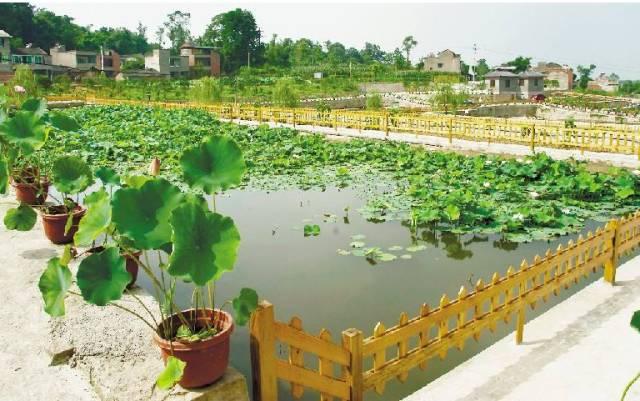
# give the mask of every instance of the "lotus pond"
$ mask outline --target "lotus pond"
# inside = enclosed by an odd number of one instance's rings
[[[195,110],[171,111],[119,106],[115,107],[85,107],[66,111],[81,123],[84,132],[60,135],[53,132],[46,154],[79,154],[95,166],[111,166],[126,175],[144,171],[151,157],[162,159],[162,174],[180,185],[177,157],[184,149],[217,132],[232,136],[242,146],[249,170],[243,186],[216,197],[218,211],[233,217],[243,238],[234,274],[224,275],[217,285],[217,298],[227,299],[248,284],[276,306],[276,318],[287,321],[296,314],[302,318],[305,330],[318,333],[322,327],[329,329],[337,341],[342,330],[354,326],[369,335],[378,320],[392,326],[404,310],[414,316],[423,302],[435,305],[443,293],[456,294],[461,285],[470,285],[479,278],[488,279],[496,270],[503,275],[508,267],[577,236],[578,232],[595,228],[610,216],[640,207],[640,187],[638,177],[624,169],[612,169],[605,173],[592,173],[584,163],[554,161],[542,154],[521,160],[482,156],[467,157],[450,153],[430,152],[405,144],[363,140],[331,141],[320,135],[302,134],[290,129],[251,128],[222,123],[209,114]],[[494,336],[483,335],[478,343],[469,343],[463,351],[454,351],[443,361],[433,361],[426,372],[412,371],[406,384],[390,382],[384,396],[370,399],[397,400],[424,385],[510,331],[507,325]],[[243,327],[232,338],[232,364],[250,376],[248,336]],[[186,287],[179,289],[179,295],[186,305],[192,293]],[[150,289],[150,284],[141,276],[139,284]],[[527,315],[532,317],[545,309],[547,305]]]

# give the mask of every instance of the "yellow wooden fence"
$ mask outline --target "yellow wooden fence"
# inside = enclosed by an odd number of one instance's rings
[[[614,283],[617,262],[621,256],[631,251],[640,244],[640,211],[632,215],[611,221],[602,228],[560,246],[554,251],[548,250],[543,257],[535,256],[530,263],[523,261],[518,269],[508,268],[506,275],[502,277],[497,273],[486,283],[480,278],[474,288],[467,289],[463,286],[455,297],[442,296],[435,309],[426,304],[420,305],[418,315],[409,319],[408,313],[401,313],[396,325],[386,328],[381,321],[374,327],[372,336],[365,338],[359,329],[344,330],[338,343],[334,343],[329,332],[323,329],[318,335],[304,332],[300,318],[294,316],[288,324],[275,320],[273,306],[264,300],[252,316],[250,327],[254,401],[278,401],[278,381],[288,382],[294,399],[300,398],[306,390],[318,392],[321,401],[339,400],[362,401],[367,390],[383,393],[387,382],[395,378],[402,382],[406,380],[410,369],[417,368],[426,369],[428,361],[433,357],[445,358],[450,348],[462,349],[468,339],[478,340],[483,331],[495,331],[498,321],[508,323],[514,315],[516,320],[516,343],[522,343],[527,307],[535,308],[538,303],[547,299],[602,268],[606,282]],[[276,354],[277,346],[285,346],[288,350],[288,359],[279,358]],[[388,360],[390,354],[396,355]]]
[[[543,121],[537,122],[485,117],[476,117],[436,114],[397,114],[384,111],[369,111],[335,110],[324,112],[307,108],[285,108],[256,106],[248,104],[206,104],[170,102],[152,102],[88,97],[76,98],[68,96],[49,96],[48,100],[82,100],[88,103],[112,105],[122,104],[151,106],[170,109],[193,108],[206,110],[224,119],[290,124],[295,125],[330,127],[336,130],[344,128],[381,131],[387,135],[391,132],[398,132],[445,137],[451,142],[455,139],[483,142],[511,143],[529,146],[533,151],[537,147],[568,148],[584,151],[607,152],[640,155],[640,130],[639,126],[619,124],[581,125],[569,128],[562,122],[552,121]]]

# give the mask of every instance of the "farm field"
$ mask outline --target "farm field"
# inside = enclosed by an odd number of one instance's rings
[[[336,335],[349,326],[371,331],[378,320],[390,325],[397,321],[398,311],[411,311],[423,302],[436,305],[442,293],[456,293],[462,284],[471,288],[478,278],[488,280],[494,272],[505,273],[508,266],[533,257],[599,226],[611,216],[635,209],[640,202],[637,177],[627,170],[613,169],[604,173],[591,173],[584,163],[554,161],[542,154],[521,160],[431,152],[404,144],[360,140],[333,142],[320,135],[301,134],[290,129],[251,128],[218,122],[212,114],[194,110],[163,110],[126,106],[99,106],[65,110],[83,126],[82,132],[51,135],[45,155],[65,153],[79,155],[92,165],[112,167],[122,175],[143,173],[150,159],[157,156],[162,161],[161,175],[184,187],[178,164],[179,154],[213,134],[229,135],[241,145],[249,171],[240,187],[216,196],[217,211],[233,217],[242,236],[234,274],[224,275],[217,284],[217,297],[230,298],[249,281],[262,297],[278,306],[276,317],[284,320],[300,315],[306,331],[317,333],[324,327]],[[370,396],[380,400],[394,400],[407,395],[510,332],[512,325],[503,325],[494,336],[484,336],[461,351],[452,352],[445,361],[433,361],[426,372],[412,372],[407,383],[390,382],[383,396]],[[250,376],[248,333],[240,326],[232,340],[231,364]],[[188,285],[178,283],[175,300],[187,308],[192,295]],[[551,300],[550,305],[567,297],[592,279]],[[143,275],[138,284],[153,293],[153,284]],[[288,398],[289,390],[283,387],[281,394]],[[533,316],[543,312],[545,307],[533,311]],[[302,399],[314,399],[309,391]]]

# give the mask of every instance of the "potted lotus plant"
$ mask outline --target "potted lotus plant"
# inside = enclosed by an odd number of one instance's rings
[[[48,176],[43,170],[38,152],[44,145],[52,128],[64,131],[73,131],[81,129],[76,121],[58,112],[48,112],[45,99],[27,99],[19,109],[12,112],[7,108],[0,109],[0,193],[6,193],[8,182],[15,189],[17,201],[31,205],[43,205],[47,197],[50,182]]]
[[[75,278],[68,266],[68,253],[50,260],[39,281],[46,312],[53,316],[64,315],[64,296],[80,296],[88,303],[99,306],[111,305],[122,309],[143,320],[151,330],[166,365],[155,383],[161,388],[169,388],[178,382],[185,388],[201,387],[217,381],[224,373],[228,363],[231,334],[235,324],[245,325],[258,303],[258,295],[253,289],[243,288],[237,297],[216,308],[214,284],[221,275],[233,269],[241,237],[232,218],[218,213],[215,208],[215,193],[240,183],[245,170],[245,163],[240,148],[230,137],[213,135],[200,145],[185,151],[180,160],[186,182],[193,191],[185,193],[164,178],[146,176],[132,177],[111,196],[103,192],[90,202],[89,211],[78,234],[90,232],[85,241],[105,234],[110,239],[101,251],[90,254],[80,262]],[[154,314],[144,306],[146,314],[137,313],[118,303],[131,277],[126,268],[126,257],[134,258],[159,295],[159,310]],[[175,304],[176,286],[179,282],[191,283],[193,287],[192,306],[185,310]],[[211,207],[206,199],[195,191],[212,196]],[[232,307],[233,316],[222,309],[228,304]],[[74,279],[80,292],[70,291]],[[156,266],[149,263],[150,253],[158,262]]]

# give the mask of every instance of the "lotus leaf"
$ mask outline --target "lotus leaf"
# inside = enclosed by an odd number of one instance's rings
[[[130,238],[138,249],[157,249],[171,241],[172,230],[170,223],[171,212],[182,202],[184,197],[178,188],[162,178],[154,178],[146,182],[139,188],[121,188],[115,192],[112,202],[113,212],[112,220],[118,232]]]
[[[55,257],[48,261],[47,267],[41,276],[38,284],[45,306],[45,312],[54,317],[64,316],[65,312],[64,299],[67,291],[70,287],[72,283],[72,275],[69,269],[59,258]]]
[[[233,299],[232,304],[235,314],[235,321],[238,325],[243,326],[248,322],[252,312],[257,308],[258,304],[258,295],[256,291],[252,289],[248,288],[242,288],[239,295]]]
[[[48,129],[37,114],[27,111],[17,111],[13,117],[5,120],[0,126],[0,136],[2,136],[10,143],[19,148],[24,155],[28,155],[39,149],[45,144],[48,134]]]
[[[215,135],[199,146],[184,152],[180,162],[184,172],[185,181],[193,188],[202,189],[205,193],[212,194],[218,191],[227,189],[232,186],[240,184],[246,167],[241,149],[235,141],[227,136]]]
[[[156,384],[159,388],[163,390],[167,390],[173,387],[177,383],[181,380],[186,364],[185,362],[171,355],[167,359],[165,367],[156,380]]]
[[[84,202],[87,207],[87,211],[85,215],[80,221],[77,232],[74,237],[74,241],[77,246],[88,246],[102,234],[106,231],[111,223],[112,212],[111,205],[111,201],[107,192],[103,188],[92,193],[84,198]]]
[[[95,176],[100,179],[104,186],[112,185],[113,186],[119,186],[121,182],[120,177],[116,172],[116,171],[108,167],[99,167],[95,172]]]
[[[49,120],[52,126],[60,130],[65,131],[79,131],[81,128],[75,119],[69,117],[63,114],[59,113],[50,113]]]
[[[52,170],[52,175],[53,183],[60,192],[67,194],[75,194],[85,191],[93,182],[93,175],[89,166],[84,160],[76,156],[63,156],[55,161]]]
[[[37,218],[36,212],[27,204],[22,203],[16,208],[12,208],[7,211],[4,218],[4,223],[8,230],[27,231],[32,229],[36,222]]]
[[[232,270],[236,259],[240,236],[232,219],[210,211],[198,203],[186,202],[174,209],[171,218],[173,251],[170,257],[168,271],[171,275],[180,277],[185,276],[199,286],[205,285],[211,280],[218,277],[226,271]]]
[[[120,299],[123,292],[131,279],[131,276],[125,267],[125,259],[121,256],[118,247],[109,247],[101,252],[92,254],[86,258],[82,260],[78,268],[77,277],[77,284],[85,301],[100,306],[105,306],[110,302]]]

